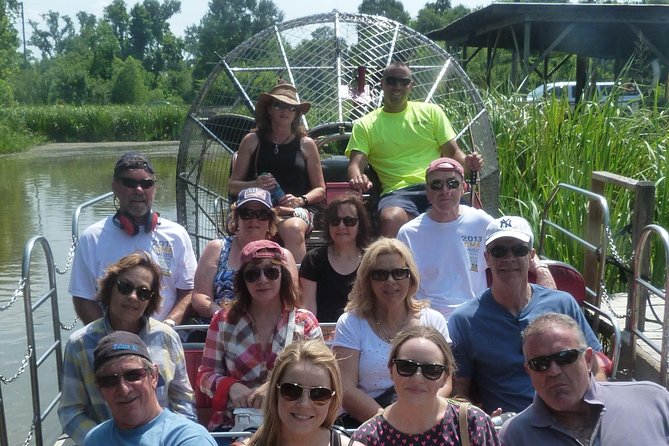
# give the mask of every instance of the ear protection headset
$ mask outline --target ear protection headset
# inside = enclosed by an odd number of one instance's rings
[[[134,236],[140,232],[140,225],[138,225],[127,215],[117,211],[112,219],[115,225],[121,229],[129,235]],[[149,233],[155,229],[159,222],[159,213],[151,210],[147,215],[144,225],[144,232]]]

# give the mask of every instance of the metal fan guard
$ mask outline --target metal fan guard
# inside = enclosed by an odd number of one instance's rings
[[[442,48],[421,34],[395,21],[383,17],[334,12],[287,21],[262,31],[241,44],[221,59],[207,79],[189,111],[182,134],[177,163],[177,219],[195,239],[195,248],[198,255],[206,242],[220,235],[229,209],[228,182],[233,156],[242,138],[253,126],[255,99],[260,93],[268,91],[280,77],[296,86],[300,100],[313,104],[303,122],[320,147],[325,171],[328,163],[341,164],[341,158],[327,158],[333,154],[342,154],[353,121],[381,105],[380,82],[383,70],[391,61],[398,60],[406,63],[412,68],[414,84],[411,100],[435,103],[442,106],[459,136],[458,143],[465,152],[477,151],[483,155],[486,164],[481,174],[481,196],[485,209],[494,216],[498,213],[499,176],[495,140],[488,114],[479,93],[456,61]],[[339,181],[346,181],[345,172],[335,172],[332,167],[325,177],[339,176]]]

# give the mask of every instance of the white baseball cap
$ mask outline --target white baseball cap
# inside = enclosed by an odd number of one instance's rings
[[[528,222],[524,218],[517,216],[505,216],[494,220],[486,227],[486,247],[493,241],[503,237],[509,237],[514,238],[523,242],[528,243],[530,247],[533,245],[533,232]]]

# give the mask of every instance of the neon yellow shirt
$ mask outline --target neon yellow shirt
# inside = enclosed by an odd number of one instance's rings
[[[356,121],[345,153],[349,158],[352,150],[363,152],[378,176],[382,186],[382,195],[405,187],[425,182],[425,171],[430,162],[441,156],[440,147],[457,136],[443,110],[437,104],[413,102],[409,101],[405,110],[397,113],[388,113],[379,108]]]

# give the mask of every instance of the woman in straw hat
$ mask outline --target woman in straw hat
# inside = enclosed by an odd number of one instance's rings
[[[292,253],[297,263],[301,262],[306,252],[305,236],[312,227],[313,215],[309,207],[324,200],[325,196],[325,185],[318,150],[314,141],[306,135],[306,131],[302,124],[302,116],[310,109],[310,102],[299,102],[295,87],[281,81],[268,92],[260,95],[255,108],[256,128],[244,137],[239,147],[237,159],[229,183],[229,191],[235,195],[247,187],[258,187],[268,190],[272,195],[273,203],[281,219],[278,228],[278,233],[285,245]]]

